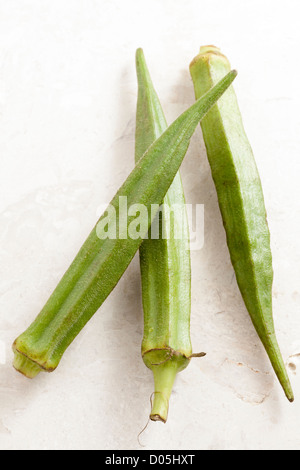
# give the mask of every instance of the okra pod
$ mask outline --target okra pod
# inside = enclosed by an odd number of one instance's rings
[[[186,152],[192,135],[199,121],[229,86],[237,74],[233,70],[215,87],[186,111],[157,139],[140,160],[113,199],[108,209],[101,217],[48,301],[36,319],[23,334],[18,337],[14,343],[13,348],[15,354],[14,367],[26,376],[33,378],[42,370],[52,372],[58,365],[64,352],[114,288],[131,261],[148,231],[155,214],[150,208],[161,203],[178,170]],[[125,199],[128,208],[140,203],[149,213],[148,223],[138,238],[128,236],[128,231],[136,216],[122,213],[121,206]],[[105,225],[123,229],[114,236],[105,237],[99,228]]]
[[[275,372],[288,399],[293,402],[294,397],[283,359],[276,339],[272,311],[272,289],[273,277],[272,258],[270,246],[270,237],[261,183],[251,147],[246,135],[234,90],[232,86],[227,92],[209,112],[201,122],[201,126],[213,178],[216,188],[220,208],[226,233],[228,246],[238,285],[254,326],[265,348]],[[195,90],[196,100],[202,96],[230,70],[230,65],[226,57],[215,46],[208,46],[200,48],[200,54],[194,58],[190,66],[190,70]]]
[[[155,388],[150,420],[166,422],[168,414],[169,400],[177,372],[185,368],[189,363],[192,353],[192,347],[190,337],[191,285],[191,274],[188,224],[183,190],[180,173],[178,171],[164,199],[160,209],[159,232],[159,237],[155,240],[150,228],[148,237],[140,247],[140,262],[144,319],[144,334],[142,344],[142,355],[144,362],[153,372],[155,383]],[[136,164],[147,149],[167,128],[166,120],[148,70],[142,49],[138,49],[136,55],[136,64],[138,83],[138,95],[136,121],[136,145],[135,158]]]

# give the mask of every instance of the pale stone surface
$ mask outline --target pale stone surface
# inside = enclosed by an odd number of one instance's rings
[[[140,2],[129,0],[0,0],[0,221],[0,449],[291,449],[300,447],[299,423],[300,303],[299,184],[300,104],[299,81],[299,2],[260,1],[218,0],[147,0]],[[195,100],[187,66],[201,45],[213,44],[221,47],[239,73],[235,86],[247,131],[255,153],[263,185],[271,232],[274,263],[274,318],[283,355],[288,365],[296,399],[293,405],[287,402],[276,380],[243,305],[230,262],[215,193],[200,131],[196,132],[182,168],[182,175],[188,203],[205,203],[205,245],[201,251],[193,251],[192,336],[194,351],[207,351],[206,358],[194,360],[178,377],[171,400],[169,419],[166,425],[151,422],[138,441],[137,436],[147,422],[153,379],[140,358],[142,319],[138,258],[134,260],[115,290],[66,353],[57,371],[50,375],[42,374],[31,382],[12,370],[11,342],[34,319],[94,224],[99,205],[108,202],[133,167],[136,90],[134,56],[136,47],[143,47],[154,82],[170,122]]]

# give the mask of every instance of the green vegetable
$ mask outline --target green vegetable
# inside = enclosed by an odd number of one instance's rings
[[[108,211],[104,213],[84,244],[73,262],[37,318],[25,332],[18,337],[13,346],[15,356],[14,367],[28,377],[33,378],[42,370],[50,372],[57,367],[64,352],[88,321],[101,305],[116,285],[135,254],[148,230],[155,215],[155,211],[150,211],[151,205],[160,204],[173,180],[187,151],[190,139],[198,123],[204,115],[228,87],[237,74],[233,71],[205,96],[180,116],[145,153],[113,199]],[[136,217],[118,211],[125,197],[129,209],[135,203],[142,204],[150,214],[147,225],[139,238],[130,237],[126,234]],[[125,227],[115,237],[99,238],[99,226],[106,224],[110,227],[115,225],[119,228],[120,224]]]
[[[202,130],[213,178],[217,192],[219,204],[227,237],[227,241],[233,266],[241,293],[255,328],[265,348],[274,369],[287,397],[292,402],[294,398],[290,383],[275,335],[272,311],[272,287],[273,279],[272,258],[270,246],[270,236],[266,218],[266,213],[261,184],[251,147],[246,136],[233,86],[228,91],[217,104],[213,107],[201,123]],[[231,69],[226,57],[215,46],[208,46],[200,48],[200,53],[191,63],[190,70],[194,85],[196,98],[201,97]]]
[[[142,345],[142,356],[145,363],[153,372],[155,381],[155,389],[150,419],[166,422],[168,413],[169,400],[176,374],[187,366],[193,353],[190,338],[191,282],[191,276],[188,222],[185,207],[185,200],[179,171],[165,196],[161,207],[160,236],[157,240],[152,238],[150,229],[148,239],[143,242],[140,248],[140,260],[144,317],[144,335]],[[167,128],[166,120],[157,95],[154,89],[145,60],[143,52],[140,48],[136,55],[136,63],[138,82],[138,96],[136,122],[136,147],[135,158],[137,163],[147,149]],[[180,209],[171,216],[176,204]]]

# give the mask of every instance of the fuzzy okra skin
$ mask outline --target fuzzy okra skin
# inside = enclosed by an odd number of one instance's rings
[[[159,205],[163,199],[177,172],[187,150],[190,139],[199,121],[229,86],[237,74],[233,70],[213,89],[181,115],[144,154],[113,199],[108,209],[101,217],[48,301],[36,319],[23,334],[18,337],[13,345],[15,356],[14,366],[18,371],[31,378],[35,377],[42,369],[50,373],[57,367],[64,352],[114,288],[123,274],[139,247],[150,226],[156,211],[149,211],[152,205]],[[129,209],[135,204],[141,204],[150,214],[143,232],[139,238],[128,236],[128,229],[136,217],[119,210],[124,197]],[[101,224],[110,227],[123,227],[121,233],[117,232],[115,237],[105,237],[102,230],[98,231]]]
[[[142,345],[142,356],[145,364],[153,371],[155,386],[152,409],[150,416],[152,420],[166,422],[168,413],[169,400],[177,372],[185,368],[189,363],[192,353],[192,347],[190,337],[191,285],[191,274],[188,224],[181,178],[178,171],[163,201],[160,212],[160,227],[159,238],[154,239],[150,228],[148,239],[144,240],[140,248],[140,261],[144,318],[144,333]],[[147,67],[142,49],[138,49],[136,55],[136,66],[138,82],[138,95],[136,119],[136,145],[135,158],[136,164],[147,149],[167,128],[166,120]],[[171,210],[176,206],[181,208],[178,213],[171,217]]]
[[[292,389],[281,353],[276,339],[272,311],[272,289],[273,277],[272,258],[270,246],[270,237],[261,183],[251,147],[245,133],[235,93],[232,85],[227,92],[207,114],[201,123],[202,131],[214,182],[216,187],[220,209],[222,216],[227,238],[227,242],[238,285],[255,328],[265,348],[275,372],[289,401],[294,399]],[[230,70],[230,65],[226,57],[215,46],[206,46],[200,48],[200,54],[196,56],[190,65],[190,70],[195,90],[196,100],[202,96]]]

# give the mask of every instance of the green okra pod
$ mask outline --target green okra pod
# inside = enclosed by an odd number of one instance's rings
[[[276,339],[272,311],[272,289],[273,277],[272,258],[270,246],[270,237],[261,183],[251,147],[245,133],[234,89],[230,87],[228,91],[210,111],[202,121],[201,126],[214,182],[216,187],[219,203],[227,238],[227,242],[238,285],[255,328],[265,348],[275,372],[289,400],[293,401],[294,397],[283,359]],[[190,70],[195,90],[196,100],[202,96],[230,70],[230,65],[226,57],[215,46],[207,46],[200,49],[200,53],[191,63]]]
[[[140,261],[144,318],[144,333],[142,345],[142,356],[145,363],[153,372],[155,383],[155,388],[150,419],[166,422],[168,413],[169,401],[174,381],[177,373],[188,365],[192,354],[192,347],[190,337],[191,285],[191,274],[188,225],[183,188],[179,171],[173,181],[162,203],[159,214],[161,219],[155,219],[159,224],[159,238],[153,238],[153,230],[149,230],[148,240],[144,240],[140,248]],[[138,95],[136,121],[136,147],[135,158],[137,163],[147,149],[167,128],[166,120],[160,103],[152,83],[142,50],[138,49],[136,55],[136,64],[138,83]]]
[[[155,211],[150,211],[151,206],[160,204],[173,180],[187,151],[190,139],[199,121],[229,86],[237,74],[233,70],[215,87],[180,116],[147,151],[140,160],[113,199],[108,209],[101,217],[48,301],[36,319],[23,334],[16,339],[13,346],[15,354],[14,367],[23,374],[31,378],[35,376],[42,370],[50,372],[57,367],[64,352],[114,288],[128,266],[147,232],[155,215]],[[125,198],[128,209],[135,204],[141,204],[150,215],[143,233],[137,238],[128,236],[128,231],[135,217],[123,213],[120,209],[121,203]],[[104,225],[120,227],[121,218],[126,230],[122,229],[122,234],[116,233],[116,237],[111,237],[99,236],[99,227]]]

